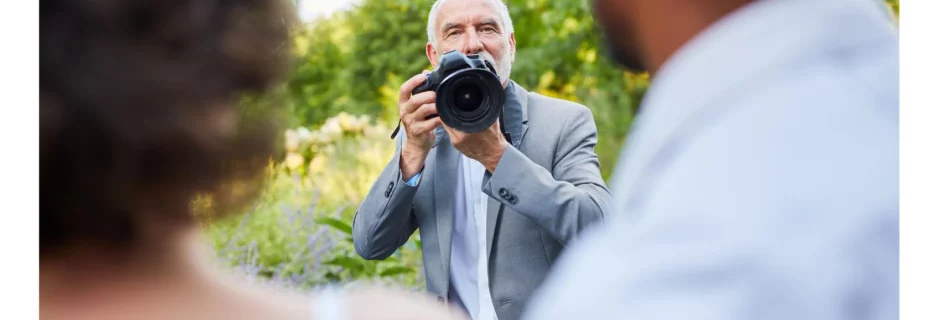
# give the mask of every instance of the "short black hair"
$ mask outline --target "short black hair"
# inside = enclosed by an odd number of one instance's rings
[[[140,242],[144,224],[188,224],[196,220],[189,207],[197,194],[223,195],[242,188],[234,182],[260,176],[275,148],[276,128],[242,126],[232,131],[220,120],[239,113],[237,99],[249,93],[265,93],[280,83],[289,66],[290,32],[295,18],[288,0],[42,0],[40,4],[40,249],[41,257],[82,244],[115,251],[130,249]]]

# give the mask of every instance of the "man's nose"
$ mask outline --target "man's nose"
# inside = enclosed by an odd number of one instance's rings
[[[474,30],[469,30],[466,35],[463,51],[464,54],[469,55],[476,54],[484,50],[484,47],[479,37],[478,33]]]

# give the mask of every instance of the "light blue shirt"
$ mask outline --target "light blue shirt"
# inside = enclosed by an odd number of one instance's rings
[[[696,37],[670,59],[654,77],[634,129],[627,140],[612,182],[615,213],[607,228],[592,229],[566,250],[526,311],[525,320],[590,319],[898,319],[898,42],[895,27],[878,3],[870,0],[759,0],[730,15]]]
[[[472,320],[497,320],[489,289],[487,258],[487,203],[488,197],[482,190],[482,183],[485,173],[485,168],[481,163],[460,154],[458,169],[458,184],[456,188],[454,214],[449,272],[450,278],[450,302],[459,305],[465,309]]]
[[[455,191],[455,200],[449,273],[451,286],[450,287],[449,302],[466,311],[472,320],[493,320],[497,319],[489,288],[487,257],[487,196],[482,190],[482,183],[485,173],[485,168],[481,163],[460,154],[457,174],[459,178]],[[411,186],[417,186],[422,175],[421,171],[406,182]]]

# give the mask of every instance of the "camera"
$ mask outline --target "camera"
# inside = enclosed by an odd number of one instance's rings
[[[439,67],[427,74],[425,83],[417,87],[412,91],[413,95],[428,91],[436,91],[436,110],[444,125],[463,132],[472,133],[482,131],[490,127],[500,116],[505,103],[506,95],[503,87],[491,62],[484,59],[477,55],[471,55],[467,56],[455,50],[444,53],[440,60]]]

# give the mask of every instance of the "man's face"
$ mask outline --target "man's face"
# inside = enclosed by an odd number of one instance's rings
[[[500,7],[492,0],[448,0],[441,4],[436,14],[435,41],[427,46],[427,54],[433,67],[437,67],[439,60],[444,53],[454,49],[467,55],[478,54],[492,62],[502,82],[506,86],[510,75],[515,53],[515,42],[513,33],[503,27]]]
[[[617,62],[629,70],[637,72],[646,71],[646,67],[641,55],[636,46],[636,38],[634,34],[629,31],[633,25],[630,20],[634,18],[631,10],[635,10],[635,6],[630,3],[634,1],[620,0],[590,0],[594,17],[602,29],[606,46],[612,58]]]

